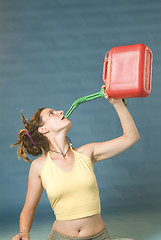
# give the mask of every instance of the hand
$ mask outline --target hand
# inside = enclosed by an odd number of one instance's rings
[[[112,104],[115,105],[117,103],[122,103],[122,99],[117,99],[111,98],[107,95],[105,87],[105,85],[102,85],[101,89],[105,88],[104,89],[104,94],[105,98]]]
[[[30,238],[29,233],[27,232],[22,232],[24,233],[20,233],[16,235],[11,239],[13,240],[29,240]]]

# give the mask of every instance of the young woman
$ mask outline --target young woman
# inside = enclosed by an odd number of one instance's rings
[[[21,114],[25,129],[20,130],[17,143],[12,145],[19,145],[18,153],[18,157],[22,157],[26,161],[30,161],[27,156],[27,153],[35,156],[42,155],[31,163],[28,180],[28,188],[25,203],[22,211],[20,215],[20,233],[13,237],[12,240],[28,240],[32,224],[34,214],[42,194],[43,188],[46,190],[51,206],[54,211],[56,218],[47,240],[69,240],[84,239],[107,240],[111,239],[101,216],[101,212],[99,192],[95,175],[93,170],[93,166],[96,162],[113,157],[127,149],[139,140],[140,136],[133,120],[130,114],[121,99],[115,99],[109,98],[105,91],[105,97],[114,107],[120,119],[123,130],[123,135],[115,139],[109,141],[94,143],[90,143],[77,148],[72,148],[72,144],[66,141],[66,135],[69,131],[72,124],[70,120],[64,117],[63,111],[58,111],[47,108],[42,108],[37,111],[28,123],[21,112]],[[106,87],[103,84],[102,88]]]

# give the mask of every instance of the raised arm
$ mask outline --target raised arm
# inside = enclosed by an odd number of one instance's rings
[[[109,141],[94,143],[92,143],[85,145],[89,150],[90,148],[91,155],[94,163],[102,160],[110,158],[124,151],[130,147],[137,142],[140,138],[140,136],[137,129],[133,119],[128,110],[123,103],[121,99],[113,99],[108,97],[106,93],[105,94],[105,98],[109,100],[109,101],[114,107],[120,119],[123,131],[123,135],[119,137]],[[102,88],[104,87],[103,85]]]
[[[21,213],[20,216],[20,223],[19,221],[20,227],[20,232],[22,231],[22,232],[13,237],[12,240],[18,240],[22,238],[22,236],[24,240],[28,240],[29,238],[29,233],[31,229],[34,215],[38,204],[42,194],[43,190],[43,185],[42,187],[40,176],[39,177],[38,164],[36,160],[32,162],[29,172],[28,181],[28,186],[25,203]]]

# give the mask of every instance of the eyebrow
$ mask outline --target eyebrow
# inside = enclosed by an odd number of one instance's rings
[[[50,113],[52,110],[51,109],[47,112]]]
[[[54,111],[55,110],[51,109],[48,111],[48,115],[49,113]]]

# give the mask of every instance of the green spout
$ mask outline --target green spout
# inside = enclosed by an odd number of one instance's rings
[[[71,114],[77,107],[79,104],[95,99],[101,97],[105,97],[104,94],[104,88],[100,90],[101,91],[90,95],[81,97],[74,102],[68,111],[65,116],[65,118],[68,118]],[[123,101],[126,107],[126,99],[123,99]]]
[[[74,102],[68,111],[65,116],[65,118],[68,118],[78,105],[85,102],[101,97],[104,97],[104,89],[101,89],[101,91],[90,95],[81,97]]]

